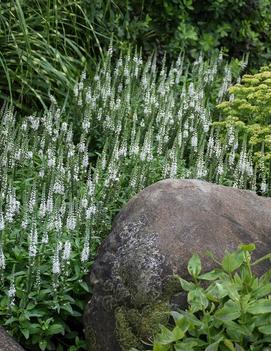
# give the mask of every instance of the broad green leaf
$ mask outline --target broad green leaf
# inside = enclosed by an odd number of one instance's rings
[[[180,340],[183,339],[184,335],[185,337],[185,332],[178,326],[176,326],[172,331],[173,337],[174,335],[175,340],[174,340],[175,342]]]
[[[218,302],[219,301],[223,298],[228,295],[228,291],[225,288],[223,284],[219,282],[215,282],[215,283],[209,286],[206,291],[206,296],[212,301]]]
[[[218,270],[214,270],[209,272],[199,275],[201,276],[198,276],[198,279],[210,281],[213,281],[222,277],[223,273],[224,275],[225,273]]]
[[[154,342],[153,349],[153,351],[169,351],[171,347],[171,345],[170,344],[164,345],[159,342]]]
[[[263,326],[262,326],[258,328],[260,332],[264,334],[271,335],[271,324]]]
[[[232,351],[236,351],[234,345],[231,340],[227,339],[223,340],[224,345],[226,346],[228,350]]]
[[[24,335],[25,339],[29,339],[29,334],[30,334],[28,329],[21,329],[22,334]]]
[[[199,287],[189,291],[187,299],[191,307],[191,311],[194,313],[200,310],[206,309],[209,303],[209,302],[202,288]]]
[[[252,314],[254,315],[258,314],[262,314],[271,313],[271,300],[266,300],[260,300],[253,303],[249,305],[248,309],[247,307],[247,312]]]
[[[204,351],[217,351],[218,349],[218,347],[220,343],[223,339],[224,338],[221,338],[215,342],[211,344],[206,348],[205,349]]]
[[[234,320],[240,317],[241,313],[239,304],[231,300],[230,300],[226,302],[224,306],[215,313],[215,317],[220,320],[225,321],[229,321]]]
[[[188,263],[188,270],[189,274],[195,278],[197,278],[199,275],[201,271],[201,262],[200,258],[197,254],[193,254]]]
[[[183,311],[183,314],[185,317],[191,324],[192,325],[196,326],[197,328],[201,328],[203,324],[202,321],[197,318],[193,313],[185,311]]]
[[[64,326],[62,324],[56,323],[51,325],[50,325],[47,331],[46,332],[47,335],[49,335],[60,334],[58,333],[64,334],[65,330]]]
[[[181,284],[181,286],[183,290],[188,292],[189,291],[195,288],[197,286],[194,283],[190,282],[187,281],[180,277],[177,277],[179,281]]]
[[[236,288],[236,287],[232,282],[228,281],[224,281],[223,286],[225,290],[226,290],[228,295],[231,299],[235,301],[239,301],[240,297],[240,296],[237,289]]]
[[[173,318],[175,323],[178,321],[183,319],[184,317],[184,315],[176,311],[171,311],[170,313]]]
[[[177,351],[194,351],[194,347],[198,345],[197,341],[189,341],[190,340],[186,341],[178,342],[174,345],[174,350]]]
[[[271,326],[271,314],[269,313],[265,314],[255,315],[252,317],[253,323],[255,326],[256,327],[262,326],[270,324]]]
[[[42,351],[44,351],[46,348],[48,343],[47,340],[40,340],[39,342],[39,346]]]
[[[253,296],[257,297],[255,298],[260,298],[271,294],[271,283],[267,283],[266,285],[262,286],[257,289],[253,291]]]
[[[175,341],[175,337],[171,330],[170,330],[164,326],[161,326],[161,330],[157,337],[158,338],[158,342],[162,345],[166,345],[170,344]]]
[[[36,323],[31,323],[28,328],[30,334],[36,334],[41,332],[41,328],[40,324]]]
[[[243,336],[250,335],[252,332],[254,328],[254,325],[250,323],[249,326],[243,325],[241,325],[233,321],[228,321],[223,323],[226,325],[228,335],[232,338],[240,339]]]
[[[234,271],[240,267],[244,261],[244,252],[242,251],[238,251],[236,252],[230,253],[224,256],[223,260],[222,261],[222,267],[225,272],[230,273]]]

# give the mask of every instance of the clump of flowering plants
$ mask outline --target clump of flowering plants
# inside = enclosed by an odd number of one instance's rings
[[[227,143],[222,144],[219,127],[212,126],[212,110],[217,101],[221,101],[232,81],[232,66],[223,62],[222,55],[205,63],[201,57],[190,67],[184,67],[182,56],[167,70],[165,59],[161,67],[157,68],[155,56],[144,63],[139,55],[130,54],[113,61],[111,49],[90,81],[84,72],[74,89],[74,110],[63,111],[51,96],[51,108],[43,113],[19,119],[11,107],[6,106],[1,110],[0,128],[0,322],[26,347],[32,350],[74,350],[84,349],[81,320],[82,313],[90,292],[85,279],[102,238],[109,234],[112,218],[125,202],[141,189],[163,178],[197,178],[238,187],[254,189],[258,178],[245,142],[240,143],[237,132],[233,130],[229,134]],[[241,66],[235,61],[235,69]]]

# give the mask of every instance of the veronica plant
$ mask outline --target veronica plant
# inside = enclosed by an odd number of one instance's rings
[[[211,113],[216,103],[222,99],[232,81],[233,73],[241,67],[240,63],[234,61],[234,66],[224,63],[221,55],[207,62],[200,57],[191,67],[184,67],[182,56],[167,70],[165,59],[161,67],[157,66],[155,56],[144,63],[140,55],[133,54],[113,60],[111,48],[90,81],[83,72],[74,89],[74,108],[66,112],[57,106],[55,99],[51,96],[51,108],[43,113],[17,119],[15,111],[7,106],[2,109],[0,123],[0,281],[0,321],[24,346],[36,350],[66,350],[73,351],[84,347],[81,322],[81,315],[90,292],[84,278],[89,270],[100,242],[110,232],[112,216],[139,190],[156,181],[166,178],[198,178],[229,185],[253,189],[257,178],[246,142],[240,143],[236,132],[232,130],[227,144],[221,142],[219,127],[212,126]]]

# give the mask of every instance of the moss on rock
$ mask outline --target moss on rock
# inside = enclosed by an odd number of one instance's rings
[[[120,346],[123,351],[126,351],[133,347],[137,347],[139,350],[143,350],[141,340],[146,340],[150,338],[155,333],[159,331],[159,325],[167,323],[169,316],[170,308],[169,303],[160,301],[159,302],[144,307],[141,311],[133,308],[127,308],[123,306],[118,308],[115,312],[116,326],[116,333]]]

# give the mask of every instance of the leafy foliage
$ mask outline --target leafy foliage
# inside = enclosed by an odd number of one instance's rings
[[[1,1],[0,22],[0,71],[2,79],[0,85],[0,98],[13,103],[19,111],[32,112],[49,105],[48,95],[53,92],[58,101],[69,100],[67,95],[83,69],[87,68],[90,76],[95,70],[95,66],[103,56],[103,51],[113,41],[113,46],[121,52],[127,53],[130,47],[142,47],[145,59],[155,50],[160,62],[165,51],[173,59],[177,59],[180,51],[185,49],[188,59],[195,59],[200,51],[210,56],[221,48],[231,56],[241,58],[245,52],[249,52],[251,67],[268,62],[271,54],[270,26],[271,6],[269,0],[254,1],[232,0],[210,0],[203,2],[188,0],[163,1],[157,0],[146,1],[142,0],[116,1],[92,0],[64,0],[39,1],[35,0]]]
[[[183,290],[187,292],[188,309],[170,312],[174,322],[173,326],[161,326],[160,332],[155,336],[152,351],[159,351],[221,351],[268,350],[271,345],[271,330],[270,326],[271,314],[271,293],[270,270],[260,277],[256,277],[252,272],[252,267],[260,261],[251,262],[251,252],[255,249],[255,245],[243,245],[234,252],[226,254],[221,263],[220,267],[207,273],[201,274],[201,263],[198,255],[193,255],[188,264],[188,270],[192,278],[192,283],[178,277]],[[270,260],[271,254],[264,256],[264,260]]]
[[[256,1],[232,0],[209,0],[205,1],[181,0],[170,1],[152,0],[148,1],[140,0],[134,0],[124,1],[120,0],[110,1],[94,0],[87,11],[91,14],[94,23],[100,31],[99,40],[104,44],[103,33],[108,37],[109,33],[113,33],[114,46],[124,49],[132,44],[143,48],[144,52],[149,54],[154,50],[165,52],[175,58],[183,48],[190,56],[195,57],[199,51],[212,54],[214,50],[224,48],[232,56],[240,58],[244,52],[250,52],[252,66],[268,61],[271,53],[270,29],[271,7],[269,0]]]

